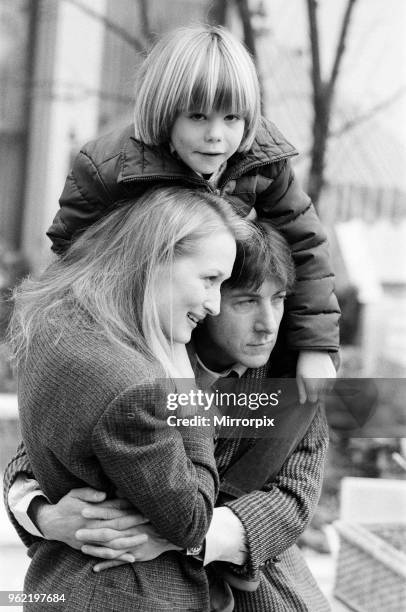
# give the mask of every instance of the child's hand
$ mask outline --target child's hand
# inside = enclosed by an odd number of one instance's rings
[[[300,351],[297,364],[296,375],[300,403],[304,404],[307,400],[313,403],[322,398],[326,390],[330,389],[332,385],[329,379],[336,379],[336,371],[328,352],[304,350]]]

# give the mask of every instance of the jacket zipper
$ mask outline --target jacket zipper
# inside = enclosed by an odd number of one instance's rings
[[[180,178],[192,184],[206,187],[208,191],[215,193],[222,189],[229,181],[239,178],[246,170],[260,167],[268,165],[272,163],[277,162],[292,156],[296,154],[285,153],[274,158],[270,161],[261,162],[257,162],[240,166],[238,172],[231,173],[219,185],[217,189],[212,187],[208,182],[201,179],[194,179],[191,177],[164,175],[155,175],[144,177],[129,177],[122,180],[123,183],[127,183],[139,180],[142,181],[169,180],[177,180]]]
[[[223,181],[219,187],[222,188],[230,181],[238,178],[245,172],[249,169],[250,170],[256,168],[262,167],[282,160],[295,155],[296,154],[288,154],[284,153],[272,159],[272,161],[259,162],[255,162],[251,164],[241,165],[238,173],[232,173],[227,176],[226,180]]]

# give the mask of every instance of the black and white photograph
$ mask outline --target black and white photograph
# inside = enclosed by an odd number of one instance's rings
[[[399,0],[0,0],[0,469],[3,497],[0,507],[0,608],[11,611],[124,612],[398,612],[406,609],[406,44],[406,3]]]

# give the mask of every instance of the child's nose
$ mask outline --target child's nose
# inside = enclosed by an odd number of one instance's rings
[[[206,140],[209,141],[220,141],[222,138],[222,126],[221,121],[216,119],[216,120],[209,121],[207,125],[206,136]]]

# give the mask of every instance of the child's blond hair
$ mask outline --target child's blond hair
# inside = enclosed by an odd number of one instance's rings
[[[179,113],[193,111],[207,113],[213,110],[219,110],[241,116],[245,121],[245,131],[238,151],[247,151],[252,145],[258,125],[260,114],[260,98],[258,78],[254,64],[244,45],[222,27],[206,25],[180,28],[169,33],[154,46],[140,68],[136,84],[136,98],[134,116],[136,138],[149,145],[159,145],[170,141],[172,127]]]

